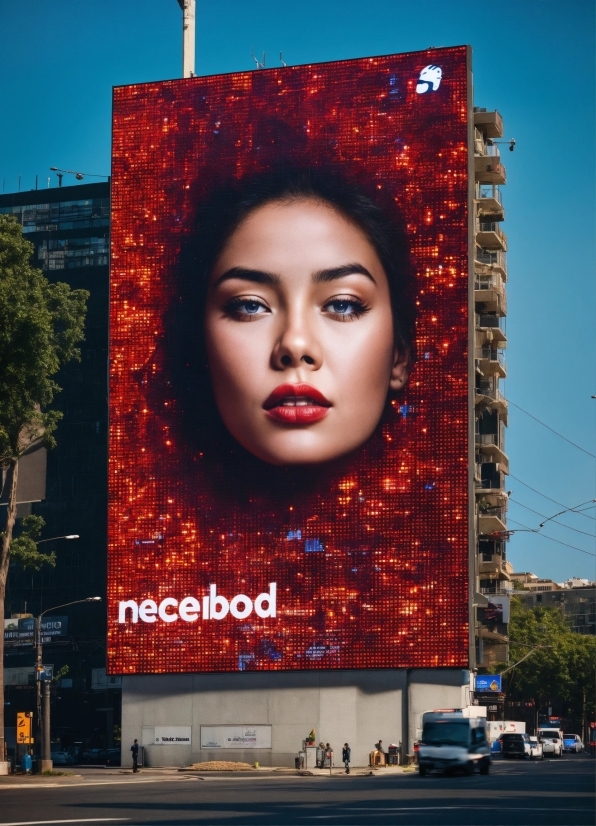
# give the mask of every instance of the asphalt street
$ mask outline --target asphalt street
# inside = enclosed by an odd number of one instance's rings
[[[154,826],[197,823],[224,826],[344,824],[351,826],[378,824],[484,826],[592,826],[595,822],[595,782],[596,762],[585,755],[569,755],[560,760],[525,762],[495,760],[489,776],[433,776],[422,778],[415,774],[364,776],[338,774],[330,777],[251,775],[194,775],[146,770],[136,775],[121,770],[82,772],[81,778],[5,778],[12,782],[0,784],[0,824],[15,826],[46,824],[146,824]]]

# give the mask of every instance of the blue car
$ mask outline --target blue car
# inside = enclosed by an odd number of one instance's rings
[[[563,734],[563,751],[567,751],[571,752],[580,753],[583,751],[583,743],[581,739],[578,735],[574,734]]]

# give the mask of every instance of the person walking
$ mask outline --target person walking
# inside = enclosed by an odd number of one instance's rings
[[[138,772],[138,756],[139,748],[138,741],[139,740],[135,739],[133,744],[131,747],[133,770],[134,773]]]
[[[349,765],[351,757],[351,750],[348,743],[346,742],[343,747],[342,752],[342,761],[344,762],[346,775],[350,773],[350,769]]]

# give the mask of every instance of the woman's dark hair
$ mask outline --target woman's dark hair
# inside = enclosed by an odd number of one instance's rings
[[[185,418],[190,414],[193,425],[204,432],[209,418],[208,409],[216,410],[207,373],[203,323],[208,283],[212,271],[229,238],[248,215],[261,206],[278,201],[287,202],[309,199],[328,204],[363,232],[375,250],[387,276],[392,308],[395,342],[398,352],[408,358],[410,368],[414,361],[415,293],[407,240],[403,220],[394,199],[383,189],[374,189],[374,200],[363,186],[347,179],[335,169],[286,164],[237,180],[230,181],[213,190],[197,211],[193,230],[181,250],[177,275],[177,290],[166,318],[162,365],[171,387],[168,396]]]

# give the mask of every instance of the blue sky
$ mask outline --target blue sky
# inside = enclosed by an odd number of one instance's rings
[[[594,5],[590,0],[507,0],[497,3],[384,0],[301,0],[300,4],[266,0],[199,0],[197,18],[197,74],[207,74],[252,69],[251,49],[266,53],[268,66],[276,65],[280,49],[289,65],[462,44],[472,44],[476,105],[499,110],[505,119],[506,138],[516,138],[516,151],[505,156],[509,179],[504,194],[509,251],[508,377],[504,388],[508,399],[591,453],[596,453],[596,382],[594,244],[594,94],[595,90]],[[0,10],[4,38],[0,55],[0,181],[5,192],[28,189],[47,186],[51,166],[100,174],[109,174],[111,86],[179,77],[181,60],[181,14],[176,0],[99,0],[89,3],[61,0],[14,3],[2,0]],[[510,527],[537,527],[544,517],[596,497],[596,461],[541,426],[511,404],[507,445],[511,470]],[[539,535],[521,531],[510,538],[509,557],[517,569],[560,580],[574,575],[595,578],[595,509],[561,518],[568,528],[551,522]]]

